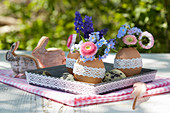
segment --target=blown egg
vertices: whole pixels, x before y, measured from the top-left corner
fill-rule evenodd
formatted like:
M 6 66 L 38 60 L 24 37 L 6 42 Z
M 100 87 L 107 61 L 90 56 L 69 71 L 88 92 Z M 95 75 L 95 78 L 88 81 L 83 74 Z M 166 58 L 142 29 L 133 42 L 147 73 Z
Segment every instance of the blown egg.
M 67 69 L 70 74 L 73 74 L 74 63 L 75 64 L 77 59 L 79 58 L 80 54 L 77 50 L 75 53 L 68 52 L 70 53 L 67 55 L 66 61 L 66 65 Z
M 141 72 L 142 66 L 142 59 L 140 54 L 135 48 L 131 47 L 127 48 L 122 48 L 116 55 L 114 62 L 114 68 L 121 70 L 127 77 L 139 74 Z

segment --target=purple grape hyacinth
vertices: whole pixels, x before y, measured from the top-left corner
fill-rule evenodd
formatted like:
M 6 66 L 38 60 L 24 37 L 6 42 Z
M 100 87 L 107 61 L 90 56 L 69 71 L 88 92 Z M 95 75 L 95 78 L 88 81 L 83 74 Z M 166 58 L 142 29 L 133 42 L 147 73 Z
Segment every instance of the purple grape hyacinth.
M 89 34 L 91 34 L 91 32 L 94 32 L 93 24 L 92 19 L 92 17 L 87 16 L 86 15 L 84 19 L 85 21 L 83 25 L 84 30 L 83 28 L 84 38 L 86 38 L 84 39 L 89 38 Z
M 83 21 L 80 13 L 78 11 L 76 12 L 75 13 L 75 20 L 74 18 L 75 22 L 74 23 L 76 32 L 79 33 L 81 29 L 82 31 L 83 29 L 82 30 L 83 25 Z
M 107 33 L 108 29 L 109 28 L 105 28 L 99 31 L 100 35 L 99 33 L 100 39 L 104 36 L 102 35 L 105 35 Z

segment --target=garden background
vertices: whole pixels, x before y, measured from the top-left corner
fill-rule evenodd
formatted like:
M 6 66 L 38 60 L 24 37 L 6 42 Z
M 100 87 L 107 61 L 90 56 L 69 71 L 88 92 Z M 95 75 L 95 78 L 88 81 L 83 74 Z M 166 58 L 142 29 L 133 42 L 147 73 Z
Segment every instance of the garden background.
M 155 43 L 154 47 L 149 50 L 143 50 L 138 48 L 139 51 L 145 53 L 170 53 L 170 0 L 1 0 L 0 3 L 0 50 L 8 50 L 13 42 L 20 41 L 19 50 L 33 50 L 36 46 L 41 36 L 46 36 L 50 38 L 47 48 L 50 47 L 54 47 L 63 49 L 64 51 L 68 51 L 66 45 L 67 39 L 70 34 L 76 33 L 74 29 L 74 22 L 75 12 L 79 11 L 84 19 L 84 15 L 92 16 L 93 24 L 95 31 L 98 31 L 104 28 L 108 28 L 109 30 L 105 36 L 106 39 L 115 38 L 118 32 L 119 27 L 124 24 L 128 24 L 132 27 L 136 26 L 137 27 L 141 28 L 142 31 L 148 31 L 153 34 L 155 39 Z

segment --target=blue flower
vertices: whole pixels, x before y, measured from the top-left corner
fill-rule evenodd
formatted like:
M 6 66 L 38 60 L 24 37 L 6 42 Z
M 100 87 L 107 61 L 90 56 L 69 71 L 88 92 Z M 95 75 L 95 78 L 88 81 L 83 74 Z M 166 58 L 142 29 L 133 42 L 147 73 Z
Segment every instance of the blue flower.
M 99 60 L 103 59 L 101 58 L 103 57 L 99 55 Z
M 105 54 L 104 55 L 108 56 L 110 49 L 106 48 L 104 52 Z
M 106 44 L 107 44 L 107 41 L 104 39 L 100 39 L 99 43 L 100 42 L 103 44 L 101 45 Z
M 127 34 L 131 35 L 135 34 L 138 35 L 143 32 L 140 30 L 142 29 L 140 29 L 136 27 L 131 28 L 133 29 L 128 30 Z
M 90 41 L 92 42 L 96 42 L 96 36 L 91 34 L 89 38 Z
M 83 58 L 82 54 L 81 56 L 80 54 L 80 58 Z
M 99 41 L 100 36 L 99 38 L 99 32 L 92 32 L 89 39 L 91 42 L 96 42 L 97 38 Z
M 114 39 L 110 39 L 108 45 L 110 45 L 110 48 L 113 48 L 111 49 L 116 48 L 114 47 L 115 45 L 114 41 L 113 43 Z
M 87 58 L 87 62 L 89 60 L 93 61 L 95 57 L 96 56 L 92 56 L 92 57 Z
M 107 44 L 107 41 L 104 39 L 100 39 L 96 44 L 97 48 L 103 47 L 102 46 L 103 44 Z
M 87 58 L 81 55 L 80 56 L 81 61 L 86 62 L 87 60 Z
M 119 34 L 118 33 L 117 38 L 120 38 L 124 36 L 125 35 Z
M 90 34 L 95 35 L 95 37 L 99 40 L 100 39 L 99 34 L 101 33 L 97 32 L 93 32 Z
M 101 33 L 97 32 L 92 32 L 91 34 L 95 35 L 99 35 Z
M 99 54 L 99 60 L 101 60 L 107 57 L 107 55 L 100 56 Z
M 81 58 L 82 61 L 85 62 L 86 62 L 86 59 L 85 58 Z
M 91 61 L 95 59 L 95 56 L 92 56 L 91 59 Z
M 109 43 L 107 43 L 107 47 L 109 50 L 110 52 L 110 47 L 111 47 Z
M 74 23 L 76 32 L 79 33 L 80 30 L 84 30 L 81 28 L 83 27 L 83 23 L 81 15 L 79 12 L 75 12 L 75 20 L 74 18 L 75 22 Z
M 99 42 L 96 43 L 97 48 L 98 48 L 102 47 L 103 43 L 99 41 Z
M 95 56 L 90 57 L 86 57 L 81 55 L 80 56 L 81 61 L 85 62 L 91 60 L 89 61 L 93 61 L 95 58 Z
M 128 30 L 127 34 L 129 35 L 133 35 L 135 32 L 131 29 L 129 30 Z
M 92 34 L 90 33 L 95 31 L 94 30 L 92 21 L 92 17 L 87 16 L 86 15 L 84 19 L 85 21 L 83 25 L 83 28 L 84 38 L 89 38 L 89 34 Z
M 121 26 L 124 27 L 125 27 L 130 29 L 130 25 L 125 24 L 123 25 Z
M 120 27 L 120 29 L 118 30 L 118 34 L 117 37 L 119 38 L 123 37 L 126 33 L 127 29 L 125 26 L 124 26 Z

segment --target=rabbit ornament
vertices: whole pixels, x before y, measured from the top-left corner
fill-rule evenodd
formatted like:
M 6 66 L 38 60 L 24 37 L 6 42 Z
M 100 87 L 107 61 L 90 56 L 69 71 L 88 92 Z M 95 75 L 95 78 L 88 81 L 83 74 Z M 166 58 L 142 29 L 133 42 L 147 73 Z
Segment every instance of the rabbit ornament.
M 65 54 L 63 50 L 56 48 L 49 48 L 47 49 L 45 48 L 49 40 L 49 38 L 44 36 L 39 40 L 39 41 L 36 48 L 32 51 L 32 55 L 35 57 L 36 57 L 39 62 L 41 68 L 51 67 L 54 66 L 61 65 L 65 64 L 66 59 L 65 58 Z
M 38 61 L 33 56 L 25 55 L 17 55 L 15 52 L 17 49 L 19 45 L 19 41 L 15 43 L 14 42 L 10 49 L 6 54 L 5 57 L 8 62 L 10 62 L 11 66 L 11 67 L 13 71 L 16 75 L 13 77 L 20 77 L 17 75 L 21 74 L 25 74 L 23 73 L 28 70 L 38 69 L 39 67 Z

